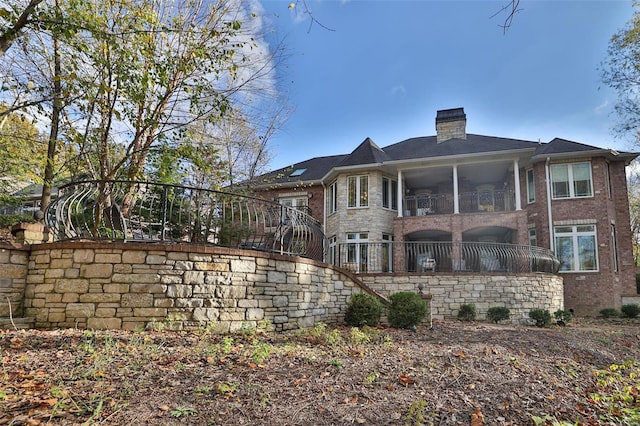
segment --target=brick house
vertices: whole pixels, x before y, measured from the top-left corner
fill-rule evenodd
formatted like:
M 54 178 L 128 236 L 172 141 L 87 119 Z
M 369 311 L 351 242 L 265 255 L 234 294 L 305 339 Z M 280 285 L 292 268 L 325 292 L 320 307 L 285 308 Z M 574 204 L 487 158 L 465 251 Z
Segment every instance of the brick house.
M 307 211 L 322 223 L 327 237 L 326 261 L 362 274 L 406 273 L 501 274 L 542 271 L 531 261 L 510 261 L 505 254 L 510 251 L 522 252 L 545 249 L 560 261 L 558 273 L 564 280 L 564 305 L 583 315 L 595 315 L 604 307 L 620 307 L 623 298 L 636 296 L 625 169 L 637 155 L 586 145 L 558 138 L 543 143 L 466 133 L 466 115 L 462 108 L 437 111 L 435 136 L 411 138 L 380 149 L 369 137 L 348 154 L 314 158 L 262 175 L 251 183 L 252 189 L 264 197 Z

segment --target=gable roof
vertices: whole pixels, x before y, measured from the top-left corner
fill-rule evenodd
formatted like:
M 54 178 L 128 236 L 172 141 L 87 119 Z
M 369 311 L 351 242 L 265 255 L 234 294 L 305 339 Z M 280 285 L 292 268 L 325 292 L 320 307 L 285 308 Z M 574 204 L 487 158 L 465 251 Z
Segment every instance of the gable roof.
M 560 138 L 555 138 L 548 143 L 540 144 L 534 153 L 533 158 L 537 159 L 549 157 L 553 157 L 558 158 L 574 156 L 577 154 L 588 155 L 597 155 L 604 156 L 613 160 L 625 160 L 627 163 L 637 157 L 638 153 L 620 152 L 614 150 L 596 147 Z
M 343 167 L 367 164 L 379 164 L 392 159 L 368 137 L 353 151 L 353 152 L 345 157 L 336 167 Z

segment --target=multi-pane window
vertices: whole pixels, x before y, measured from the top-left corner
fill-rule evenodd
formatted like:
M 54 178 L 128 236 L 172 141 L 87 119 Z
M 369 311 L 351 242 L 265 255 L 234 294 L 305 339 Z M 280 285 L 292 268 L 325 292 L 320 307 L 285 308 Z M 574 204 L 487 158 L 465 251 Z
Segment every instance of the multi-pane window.
M 293 197 L 281 198 L 280 201 L 281 204 L 290 207 L 296 208 L 300 210 L 304 210 L 307 207 L 308 203 L 308 197 L 304 196 L 305 197 Z
M 556 254 L 561 262 L 560 271 L 598 271 L 596 233 L 596 225 L 569 225 L 567 226 L 556 226 L 554 229 Z
M 328 187 L 327 192 L 327 214 L 333 213 L 337 211 L 337 181 L 333 181 Z
M 384 234 L 383 232 L 382 237 L 383 242 L 381 249 L 381 272 L 391 272 L 393 269 L 393 236 L 389 234 Z
M 531 203 L 535 202 L 535 190 L 534 173 L 533 169 L 529 169 L 526 171 L 527 189 L 527 197 L 528 203 Z
M 337 236 L 333 236 L 329 238 L 328 239 L 327 261 L 327 263 L 335 265 L 337 264 Z
M 557 164 L 551 166 L 552 193 L 554 199 L 588 197 L 593 195 L 590 162 L 583 162 L 581 163 Z
M 360 207 L 368 207 L 368 176 L 364 175 L 362 176 L 352 176 L 348 177 L 348 204 L 347 204 L 349 208 Z
M 366 272 L 368 263 L 368 233 L 347 233 L 347 250 L 346 257 L 347 267 L 355 272 Z
M 393 210 L 397 210 L 397 194 L 398 188 L 397 181 L 390 179 L 386 177 L 383 177 L 382 182 L 382 208 L 389 208 Z
M 528 232 L 529 238 L 529 245 L 532 246 L 538 246 L 536 229 L 534 228 L 530 228 Z

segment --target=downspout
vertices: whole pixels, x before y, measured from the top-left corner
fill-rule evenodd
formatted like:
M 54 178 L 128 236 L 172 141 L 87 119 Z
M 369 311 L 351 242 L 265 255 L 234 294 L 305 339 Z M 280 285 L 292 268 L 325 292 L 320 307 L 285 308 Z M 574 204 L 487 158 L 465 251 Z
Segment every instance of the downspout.
M 322 224 L 325 237 L 323 240 L 323 261 L 326 262 L 327 260 L 327 255 L 329 247 L 326 246 L 328 241 L 326 233 L 327 209 L 327 199 L 326 186 L 322 180 L 321 184 L 323 189 L 323 222 Z
M 552 209 L 551 183 L 550 176 L 550 169 L 549 167 L 550 159 L 548 156 L 545 163 L 546 184 L 547 200 L 548 216 L 549 238 L 549 246 L 551 251 L 555 253 L 555 245 L 553 228 Z

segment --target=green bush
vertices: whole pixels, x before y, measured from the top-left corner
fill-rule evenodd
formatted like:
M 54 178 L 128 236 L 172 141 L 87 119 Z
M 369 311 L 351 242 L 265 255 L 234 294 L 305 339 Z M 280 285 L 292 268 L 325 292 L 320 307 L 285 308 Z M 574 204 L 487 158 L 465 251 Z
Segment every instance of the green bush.
M 536 326 L 540 327 L 547 326 L 551 323 L 551 315 L 548 310 L 538 309 L 534 309 L 529 312 L 530 318 L 536 321 Z
M 375 326 L 379 324 L 382 308 L 380 301 L 375 297 L 366 293 L 352 295 L 348 304 L 345 315 L 345 322 L 349 325 L 354 327 L 371 326 Z
M 0 228 L 9 228 L 18 223 L 25 222 L 30 223 L 35 222 L 33 215 L 23 214 L 21 215 L 0 215 Z
M 427 316 L 427 304 L 420 295 L 410 292 L 399 292 L 392 294 L 389 298 L 391 302 L 389 308 L 387 317 L 391 326 L 397 328 L 409 328 L 418 325 Z
M 621 306 L 621 311 L 624 316 L 628 318 L 636 318 L 639 314 L 640 316 L 640 305 L 636 304 L 626 304 Z
M 612 318 L 617 317 L 621 314 L 620 313 L 617 309 L 613 308 L 605 308 L 599 311 L 599 313 L 605 318 Z
M 464 304 L 462 305 L 461 305 L 457 315 L 457 318 L 462 321 L 474 321 L 476 317 L 476 308 L 474 304 Z
M 572 312 L 568 310 L 558 310 L 554 312 L 554 317 L 559 325 L 564 325 L 570 322 L 573 318 L 573 312 Z
M 487 319 L 497 324 L 499 321 L 506 320 L 510 319 L 510 310 L 506 307 L 490 307 L 487 312 Z

